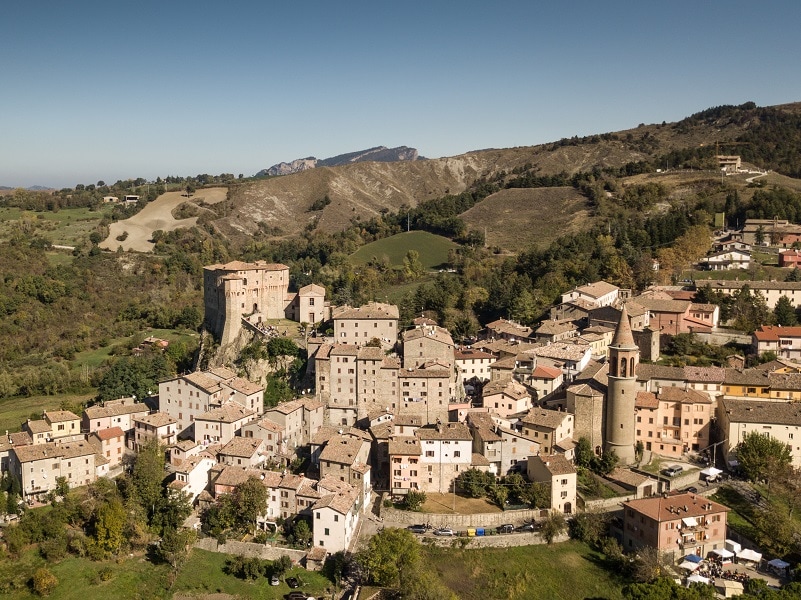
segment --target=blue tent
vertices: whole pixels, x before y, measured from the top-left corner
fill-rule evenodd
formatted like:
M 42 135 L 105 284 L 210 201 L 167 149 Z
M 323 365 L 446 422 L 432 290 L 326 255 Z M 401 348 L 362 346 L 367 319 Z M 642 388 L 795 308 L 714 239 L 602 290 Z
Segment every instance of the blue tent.
M 695 563 L 699 563 L 703 560 L 702 559 L 701 557 L 695 554 L 691 554 L 684 557 L 684 560 L 687 561 Z

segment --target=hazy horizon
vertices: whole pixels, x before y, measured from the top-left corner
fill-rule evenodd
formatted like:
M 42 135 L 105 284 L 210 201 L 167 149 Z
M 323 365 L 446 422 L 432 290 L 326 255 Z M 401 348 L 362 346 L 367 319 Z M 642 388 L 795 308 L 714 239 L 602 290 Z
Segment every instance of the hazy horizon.
M 0 72 L 6 93 L 1 96 L 4 141 L 0 157 L 0 185 L 14 187 L 47 186 L 56 188 L 139 177 L 230 173 L 248 176 L 279 162 L 310 156 L 323 158 L 376 146 L 411 146 L 430 159 L 481 149 L 524 146 L 636 127 L 640 123 L 673 122 L 712 106 L 753 101 L 762 106 L 801 101 L 799 72 L 801 4 L 782 1 L 757 5 L 738 1 L 723 4 L 682 1 L 668 5 L 582 2 L 553 6 L 521 1 L 443 3 L 431 2 L 384 6 L 366 2 L 281 4 L 245 1 L 228 6 L 202 1 L 114 3 L 80 0 L 75 3 L 13 3 L 4 10 L 4 34 L 0 40 Z

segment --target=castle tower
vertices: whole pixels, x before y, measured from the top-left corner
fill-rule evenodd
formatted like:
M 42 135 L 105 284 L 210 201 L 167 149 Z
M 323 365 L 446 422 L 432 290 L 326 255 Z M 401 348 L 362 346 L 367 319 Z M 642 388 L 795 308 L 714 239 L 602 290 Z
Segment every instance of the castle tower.
M 626 308 L 624 304 L 609 351 L 608 389 L 606 405 L 606 432 L 604 444 L 604 451 L 614 450 L 622 464 L 632 464 L 635 460 L 635 400 L 637 391 L 636 386 L 636 368 L 639 361 L 639 350 L 634 341 Z

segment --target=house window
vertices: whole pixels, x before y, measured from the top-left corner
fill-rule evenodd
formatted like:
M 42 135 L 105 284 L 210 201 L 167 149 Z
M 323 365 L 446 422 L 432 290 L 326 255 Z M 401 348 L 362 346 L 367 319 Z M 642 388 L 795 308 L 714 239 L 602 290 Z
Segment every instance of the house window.
M 454 457 L 459 457 L 461 456 L 460 451 L 454 451 Z
M 434 451 L 426 451 L 426 457 L 434 457 Z

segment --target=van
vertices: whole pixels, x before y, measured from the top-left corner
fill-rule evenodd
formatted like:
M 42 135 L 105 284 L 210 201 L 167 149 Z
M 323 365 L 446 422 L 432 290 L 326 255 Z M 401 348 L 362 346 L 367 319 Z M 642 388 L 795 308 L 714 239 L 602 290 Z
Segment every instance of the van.
M 683 466 L 679 465 L 673 465 L 666 468 L 662 471 L 664 475 L 669 477 L 673 477 L 683 472 Z

